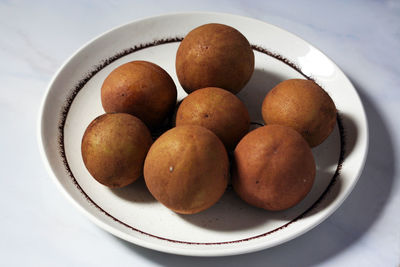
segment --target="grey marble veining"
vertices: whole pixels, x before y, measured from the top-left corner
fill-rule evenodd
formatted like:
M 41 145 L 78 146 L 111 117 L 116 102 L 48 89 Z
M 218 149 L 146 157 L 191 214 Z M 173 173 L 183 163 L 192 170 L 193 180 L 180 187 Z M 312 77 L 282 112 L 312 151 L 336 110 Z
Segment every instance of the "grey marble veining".
M 400 0 L 386 1 L 203 1 L 48 1 L 0 1 L 0 126 L 0 207 L 1 211 L 0 230 L 0 252 L 2 265 L 9 266 L 251 266 L 400 266 L 400 173 L 399 169 L 400 147 Z M 304 235 L 278 247 L 246 255 L 218 258 L 194 258 L 163 254 L 136 246 L 116 238 L 98 228 L 77 211 L 64 197 L 49 178 L 41 161 L 36 140 L 38 108 L 50 79 L 65 60 L 77 49 L 96 36 L 111 28 L 139 18 L 167 13 L 185 11 L 213 11 L 237 14 L 256 18 L 278 26 L 298 35 L 317 47 L 339 65 L 354 84 L 360 95 L 367 113 L 370 130 L 370 147 L 365 169 L 355 189 L 341 207 L 323 223 Z

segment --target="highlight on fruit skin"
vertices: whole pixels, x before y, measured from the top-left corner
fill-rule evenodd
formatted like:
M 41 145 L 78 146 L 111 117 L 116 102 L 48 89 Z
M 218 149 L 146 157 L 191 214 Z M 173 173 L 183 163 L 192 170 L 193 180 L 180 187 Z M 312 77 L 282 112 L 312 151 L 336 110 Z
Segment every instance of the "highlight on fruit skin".
M 143 121 L 150 129 L 154 129 L 160 126 L 173 111 L 176 103 L 177 95 L 176 87 L 170 75 L 163 69 L 159 66 L 153 63 L 145 61 L 133 61 L 124 64 L 118 67 L 111 72 L 104 81 L 101 90 L 101 99 L 104 110 L 108 113 L 128 113 L 137 117 Z
M 87 128 L 83 136 L 81 146 L 81 152 L 84 164 L 91 175 L 95 179 L 100 183 L 111 188 L 118 188 L 123 187 L 135 181 L 142 176 L 145 157 L 153 141 L 150 132 L 144 123 L 139 119 L 131 115 L 123 113 L 114 113 L 112 114 L 103 114 L 92 121 Z
M 224 146 L 217 136 L 209 130 L 203 127 L 191 125 L 177 126 L 166 132 L 154 142 L 149 151 L 145 160 L 144 167 L 144 177 L 147 187 L 152 195 L 160 202 L 168 208 L 180 214 L 192 214 L 197 213 L 209 208 L 217 202 L 223 194 L 227 186 L 229 174 L 229 163 L 227 153 Z
M 308 194 L 312 187 L 316 173 L 316 167 L 312 152 L 308 144 L 298 132 L 288 127 L 279 125 L 268 125 L 256 129 L 248 133 L 239 143 L 234 152 L 234 159 L 232 175 L 232 183 L 235 191 L 241 199 L 251 205 L 268 210 L 275 211 L 287 209 L 297 204 Z
M 337 111 L 334 103 L 330 96 L 317 84 L 314 81 L 301 79 L 291 79 L 282 82 L 275 86 L 266 96 L 262 105 L 262 116 L 266 124 L 278 124 L 287 126 L 292 128 L 299 132 L 307 141 L 312 148 L 322 143 L 331 133 L 336 125 Z
M 176 71 L 179 81 L 183 88 L 188 94 L 201 88 L 210 87 L 215 87 L 222 88 L 236 94 L 245 86 L 252 76 L 254 69 L 254 53 L 249 42 L 244 35 L 234 28 L 227 25 L 211 23 L 197 27 L 188 33 L 179 46 L 176 56 Z
M 228 150 L 233 150 L 242 137 L 248 132 L 250 125 L 250 117 L 246 107 L 240 99 L 229 91 L 214 87 L 208 87 L 197 90 L 186 97 L 179 106 L 176 117 L 176 126 L 187 125 L 196 125 L 204 127 L 210 130 L 216 134 L 224 144 Z

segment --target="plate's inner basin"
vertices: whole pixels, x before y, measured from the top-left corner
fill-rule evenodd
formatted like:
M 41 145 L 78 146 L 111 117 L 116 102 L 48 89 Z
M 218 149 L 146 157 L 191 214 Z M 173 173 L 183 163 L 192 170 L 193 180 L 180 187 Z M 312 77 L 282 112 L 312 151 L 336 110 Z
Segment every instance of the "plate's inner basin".
M 313 150 L 317 166 L 317 175 L 312 190 L 300 204 L 288 210 L 280 212 L 270 212 L 249 206 L 237 197 L 233 190 L 228 190 L 217 204 L 205 211 L 194 215 L 179 215 L 169 210 L 155 200 L 146 189 L 143 179 L 125 188 L 111 190 L 95 181 L 90 175 L 83 164 L 80 147 L 83 134 L 89 123 L 96 117 L 104 113 L 101 103 L 100 94 L 101 85 L 108 74 L 119 65 L 134 60 L 145 60 L 158 64 L 172 76 L 178 89 L 178 101 L 187 95 L 180 86 L 175 71 L 175 56 L 179 43 L 168 43 L 147 48 L 127 55 L 107 66 L 90 79 L 77 95 L 73 101 L 66 119 L 64 130 L 64 144 L 66 157 L 70 168 L 78 184 L 94 203 L 117 220 L 131 227 L 158 237 L 187 242 L 213 243 L 240 240 L 267 233 L 284 225 L 296 218 L 310 207 L 318 200 L 329 184 L 336 170 L 340 154 L 340 137 L 337 125 L 334 131 L 325 142 Z M 255 51 L 255 71 L 249 83 L 238 95 L 247 107 L 253 122 L 262 122 L 261 113 L 261 104 L 266 93 L 281 81 L 292 78 L 304 78 L 301 74 L 281 61 L 260 52 Z

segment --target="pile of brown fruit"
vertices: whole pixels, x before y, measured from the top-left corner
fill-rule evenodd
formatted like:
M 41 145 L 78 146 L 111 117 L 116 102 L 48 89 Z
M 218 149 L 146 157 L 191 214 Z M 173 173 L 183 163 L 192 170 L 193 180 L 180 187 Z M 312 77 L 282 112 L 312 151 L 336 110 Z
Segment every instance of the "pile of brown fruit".
M 188 95 L 176 109 L 177 93 L 176 86 L 167 72 L 157 65 L 144 61 L 133 61 L 120 66 L 111 72 L 102 85 L 101 94 L 102 105 L 106 113 L 93 120 L 85 131 L 81 145 L 84 164 L 92 176 L 103 185 L 114 188 L 126 186 L 143 175 L 148 189 L 155 198 L 171 210 L 183 214 L 192 214 L 205 210 L 217 202 L 225 191 L 229 181 L 231 168 L 233 188 L 243 200 L 252 205 L 269 210 L 282 210 L 294 206 L 305 197 L 313 185 L 316 169 L 311 148 L 323 142 L 333 130 L 336 120 L 336 108 L 328 94 L 313 81 L 298 79 L 286 80 L 275 87 L 265 96 L 261 112 L 266 125 L 249 132 L 250 122 L 249 114 L 245 106 L 236 95 L 250 79 L 254 69 L 254 53 L 248 41 L 237 29 L 221 24 L 206 24 L 191 31 L 180 44 L 176 56 L 176 72 L 180 83 Z M 151 132 L 163 127 L 169 118 L 174 118 L 174 128 L 168 130 L 153 142 Z M 228 152 L 233 156 L 232 169 L 229 165 Z

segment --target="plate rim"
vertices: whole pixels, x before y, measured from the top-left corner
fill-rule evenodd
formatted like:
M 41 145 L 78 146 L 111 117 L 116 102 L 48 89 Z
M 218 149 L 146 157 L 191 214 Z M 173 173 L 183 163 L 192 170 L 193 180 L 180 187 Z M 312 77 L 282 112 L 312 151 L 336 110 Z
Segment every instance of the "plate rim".
M 348 196 L 353 190 L 363 172 L 368 152 L 369 142 L 369 131 L 368 122 L 364 106 L 357 90 L 350 80 L 331 58 L 307 41 L 297 35 L 277 26 L 264 21 L 240 15 L 234 14 L 215 12 L 178 12 L 176 13 L 168 13 L 160 15 L 141 18 L 116 26 L 92 38 L 75 51 L 67 58 L 53 75 L 42 98 L 38 114 L 37 127 L 37 138 L 40 154 L 48 173 L 59 189 L 75 206 L 93 222 L 98 226 L 108 232 L 124 240 L 146 248 L 174 254 L 192 256 L 220 256 L 237 255 L 256 251 L 276 246 L 289 241 L 309 231 L 324 221 L 336 211 L 341 206 Z M 361 105 L 362 119 L 365 124 L 365 144 L 360 167 L 357 172 L 353 177 L 354 181 L 348 188 L 336 205 L 330 208 L 328 212 L 318 219 L 318 221 L 285 238 L 270 241 L 267 245 L 263 243 L 250 246 L 241 246 L 224 249 L 220 249 L 222 246 L 215 250 L 196 250 L 194 246 L 183 248 L 179 247 L 167 246 L 145 241 L 141 239 L 123 232 L 109 225 L 87 210 L 72 196 L 68 192 L 66 188 L 61 183 L 49 161 L 45 149 L 43 139 L 44 135 L 43 118 L 46 104 L 55 81 L 63 70 L 76 55 L 97 40 L 110 33 L 119 29 L 138 22 L 149 21 L 156 19 L 164 19 L 169 17 L 182 16 L 188 16 L 195 15 L 200 16 L 217 16 L 221 17 L 228 16 L 252 21 L 265 24 L 287 34 L 294 36 L 321 53 L 343 76 L 353 89 L 357 98 Z

